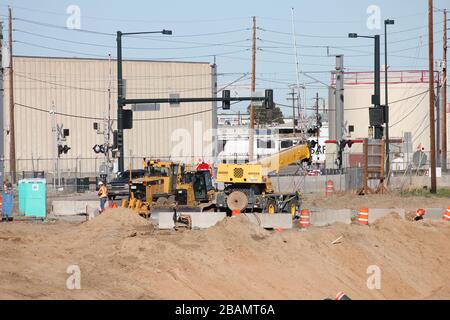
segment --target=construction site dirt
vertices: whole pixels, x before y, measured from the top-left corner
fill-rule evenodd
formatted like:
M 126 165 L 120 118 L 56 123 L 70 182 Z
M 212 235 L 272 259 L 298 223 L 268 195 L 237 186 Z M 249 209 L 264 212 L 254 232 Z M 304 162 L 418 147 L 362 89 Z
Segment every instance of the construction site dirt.
M 250 222 L 244 214 L 228 218 L 207 230 L 158 230 L 149 221 L 138 216 L 128 209 L 110 209 L 91 221 L 81 222 L 48 221 L 44 222 L 13 222 L 0 224 L 0 299 L 325 299 L 342 290 L 353 299 L 450 299 L 450 276 L 448 269 L 450 262 L 450 222 L 403 219 L 394 214 L 385 217 L 368 226 L 336 224 L 325 227 L 311 227 L 304 231 L 297 228 L 286 230 L 266 230 Z M 367 207 L 399 207 L 411 210 L 418 206 L 447 207 L 448 199 L 377 195 L 360 197 L 334 196 L 330 198 L 316 197 L 305 200 L 305 205 L 318 207 L 357 208 L 363 204 Z M 79 269 L 79 288 L 70 288 L 67 283 L 74 265 Z M 373 286 L 374 269 L 379 271 L 378 285 Z

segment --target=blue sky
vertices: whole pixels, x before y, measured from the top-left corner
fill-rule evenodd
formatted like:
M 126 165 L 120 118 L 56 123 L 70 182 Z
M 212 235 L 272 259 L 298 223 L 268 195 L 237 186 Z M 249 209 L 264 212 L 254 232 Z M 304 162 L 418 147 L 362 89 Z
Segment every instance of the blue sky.
M 232 1 L 130 1 L 99 0 L 66 1 L 46 0 L 34 1 L 16 0 L 1 2 L 0 17 L 4 20 L 8 4 L 13 7 L 13 17 L 54 25 L 58 27 L 48 27 L 19 20 L 14 21 L 15 54 L 26 55 L 97 57 L 107 57 L 108 53 L 115 55 L 115 36 L 110 36 L 64 29 L 69 15 L 66 11 L 69 6 L 75 5 L 80 8 L 81 29 L 106 33 L 167 29 L 173 30 L 173 36 L 156 35 L 146 39 L 127 38 L 124 46 L 142 48 L 124 50 L 124 58 L 171 59 L 212 62 L 215 54 L 219 73 L 219 87 L 229 84 L 251 70 L 251 32 L 252 16 L 257 16 L 257 91 L 273 87 L 277 102 L 291 104 L 286 100 L 289 84 L 296 84 L 295 60 L 292 37 L 291 8 L 295 8 L 295 21 L 300 71 L 305 72 L 300 75 L 300 82 L 306 85 L 306 101 L 308 106 L 312 105 L 316 91 L 323 97 L 327 97 L 326 85 L 330 78 L 329 71 L 333 69 L 335 61 L 334 54 L 344 54 L 347 71 L 371 71 L 373 67 L 373 41 L 369 39 L 347 39 L 347 33 L 354 32 L 366 35 L 381 34 L 385 31 L 367 28 L 368 7 L 374 5 L 379 7 L 381 20 L 392 18 L 396 20 L 395 26 L 389 26 L 389 64 L 392 69 L 426 69 L 428 64 L 427 33 L 427 0 L 370 1 L 360 0 L 333 1 L 329 0 L 303 1 Z M 442 13 L 435 12 L 435 59 L 442 58 Z M 240 94 L 248 93 L 250 89 L 250 75 L 230 87 Z M 435 8 L 444 8 L 448 1 L 434 0 Z M 234 106 L 234 111 L 245 108 L 245 104 Z M 286 115 L 290 115 L 290 109 L 283 108 Z

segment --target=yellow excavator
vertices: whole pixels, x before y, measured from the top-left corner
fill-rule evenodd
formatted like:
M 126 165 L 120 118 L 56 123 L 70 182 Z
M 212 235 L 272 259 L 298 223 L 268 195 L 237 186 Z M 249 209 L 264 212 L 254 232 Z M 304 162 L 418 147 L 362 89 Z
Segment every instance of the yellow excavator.
M 305 162 L 310 163 L 311 159 L 310 149 L 308 144 L 300 144 L 295 146 L 281 151 L 277 153 L 246 164 L 219 164 L 217 172 L 217 182 L 224 183 L 224 190 L 216 194 L 216 205 L 219 210 L 246 212 L 290 213 L 294 216 L 300 210 L 301 202 L 301 197 L 299 192 L 295 191 L 288 193 L 277 193 L 273 191 L 272 184 L 268 175 L 275 172 L 277 173 L 283 168 L 291 164 Z

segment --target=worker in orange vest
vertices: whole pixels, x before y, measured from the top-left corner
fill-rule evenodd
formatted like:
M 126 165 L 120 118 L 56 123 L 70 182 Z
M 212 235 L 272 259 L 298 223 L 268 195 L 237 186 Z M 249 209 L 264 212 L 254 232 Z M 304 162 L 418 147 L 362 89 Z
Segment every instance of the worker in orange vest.
M 105 205 L 108 198 L 108 192 L 107 188 L 102 181 L 99 181 L 98 186 L 99 184 L 99 189 L 98 194 L 100 201 L 100 213 L 102 213 L 105 209 Z

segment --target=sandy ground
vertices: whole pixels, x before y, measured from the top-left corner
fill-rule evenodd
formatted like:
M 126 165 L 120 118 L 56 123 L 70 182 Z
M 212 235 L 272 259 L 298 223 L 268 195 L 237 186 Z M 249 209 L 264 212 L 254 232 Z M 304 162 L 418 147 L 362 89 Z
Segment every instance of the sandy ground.
M 0 224 L 0 299 L 261 299 L 323 299 L 343 290 L 353 299 L 450 299 L 450 274 L 447 269 L 450 264 L 450 222 L 402 221 L 394 215 L 380 220 L 370 227 L 357 225 L 336 225 L 324 228 L 311 228 L 305 232 L 298 230 L 268 231 L 249 223 L 245 215 L 229 218 L 208 230 L 158 231 L 146 220 L 125 209 L 110 209 L 92 221 L 81 223 L 55 222 L 40 223 L 20 222 Z M 68 265 L 78 265 L 81 270 L 81 290 L 66 289 Z M 367 288 L 367 267 L 377 265 L 381 271 L 381 288 L 373 290 Z M 330 243 L 341 236 L 342 240 L 334 245 Z
M 338 194 L 326 197 L 322 194 L 308 194 L 304 195 L 303 203 L 303 207 L 308 208 L 320 208 L 351 209 L 358 210 L 363 207 L 374 208 L 403 208 L 409 211 L 415 211 L 420 208 L 447 208 L 450 204 L 450 200 L 444 197 L 428 196 L 430 197 L 410 196 L 403 196 L 396 193 L 384 194 L 374 194 L 362 196 L 348 193 L 344 194 Z

